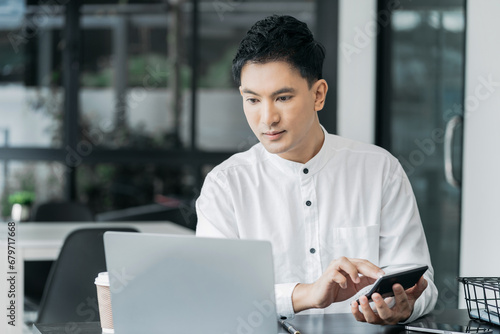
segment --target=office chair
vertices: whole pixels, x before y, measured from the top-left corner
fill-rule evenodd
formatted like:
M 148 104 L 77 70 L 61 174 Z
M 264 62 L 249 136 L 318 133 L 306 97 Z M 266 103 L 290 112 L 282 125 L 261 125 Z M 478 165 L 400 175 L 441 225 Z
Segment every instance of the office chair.
M 94 217 L 90 209 L 86 205 L 75 202 L 49 202 L 38 205 L 34 209 L 32 221 L 43 222 L 71 222 L 90 221 L 94 221 Z
M 94 217 L 90 209 L 85 205 L 80 203 L 63 201 L 64 202 L 51 202 L 43 203 L 34 208 L 32 215 L 32 221 L 37 222 L 65 222 L 94 221 Z M 53 261 L 26 261 L 25 266 L 25 277 L 24 288 L 27 307 L 36 310 L 39 306 L 46 283 Z
M 105 231 L 138 232 L 133 228 L 122 227 L 124 228 L 88 228 L 76 230 L 69 234 L 66 238 L 58 258 L 52 267 L 42 298 L 36 323 L 94 322 L 99 320 L 96 286 L 94 281 L 99 272 L 106 271 L 103 236 Z

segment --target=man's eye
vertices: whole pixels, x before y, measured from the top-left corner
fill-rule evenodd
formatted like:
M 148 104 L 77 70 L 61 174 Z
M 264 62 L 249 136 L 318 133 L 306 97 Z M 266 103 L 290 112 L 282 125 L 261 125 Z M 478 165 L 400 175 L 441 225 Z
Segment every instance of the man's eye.
M 251 104 L 254 104 L 258 102 L 258 100 L 253 98 L 248 98 L 247 101 L 248 102 Z
M 289 100 L 290 100 L 291 96 L 281 96 L 276 99 L 281 102 L 285 102 Z

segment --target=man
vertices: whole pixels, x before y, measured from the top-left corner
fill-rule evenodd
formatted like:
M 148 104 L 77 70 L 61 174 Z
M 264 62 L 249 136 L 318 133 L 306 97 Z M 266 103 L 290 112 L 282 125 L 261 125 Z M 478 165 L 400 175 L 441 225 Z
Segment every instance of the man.
M 324 107 L 328 86 L 322 75 L 322 66 L 325 55 L 323 47 L 315 41 L 306 24 L 291 17 L 275 15 L 257 22 L 241 42 L 233 63 L 233 75 L 240 88 L 246 119 L 260 142 L 247 151 L 233 156 L 215 168 L 208 174 L 196 204 L 198 218 L 197 235 L 202 236 L 269 240 L 273 246 L 275 268 L 277 309 L 280 316 L 291 318 L 298 312 L 351 312 L 357 320 L 380 324 L 392 324 L 411 321 L 433 309 L 437 298 L 428 248 L 410 183 L 398 161 L 383 149 L 328 134 L 320 124 L 317 113 Z M 359 306 L 351 301 L 354 294 L 384 273 L 381 268 L 409 263 L 427 264 L 430 268 L 415 286 L 405 291 L 400 284 L 393 285 L 395 304 L 391 307 L 378 293 L 373 296 L 374 311 L 370 306 L 366 297 L 361 297 Z

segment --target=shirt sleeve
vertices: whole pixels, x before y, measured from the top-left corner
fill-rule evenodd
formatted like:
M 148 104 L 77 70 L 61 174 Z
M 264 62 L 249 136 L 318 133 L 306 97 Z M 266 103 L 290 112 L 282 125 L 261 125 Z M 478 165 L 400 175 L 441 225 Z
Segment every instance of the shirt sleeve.
M 215 174 L 210 172 L 206 178 L 202 188 L 200 196 L 196 202 L 197 223 L 196 232 L 196 236 L 208 237 L 231 238 L 239 238 L 239 234 L 237 228 L 233 204 L 230 194 L 230 190 L 224 177 L 221 173 Z
M 383 192 L 380 231 L 380 266 L 387 266 L 401 264 L 426 264 L 429 268 L 423 277 L 428 281 L 428 286 L 416 302 L 411 317 L 404 322 L 410 322 L 433 310 L 437 300 L 438 292 L 433 280 L 433 272 L 428 247 L 413 191 L 407 176 L 400 164 L 397 161 L 387 176 Z
M 282 318 L 293 319 L 295 316 L 294 309 L 293 311 L 292 295 L 294 289 L 299 282 L 291 283 L 275 284 L 275 292 L 276 306 L 278 318 Z

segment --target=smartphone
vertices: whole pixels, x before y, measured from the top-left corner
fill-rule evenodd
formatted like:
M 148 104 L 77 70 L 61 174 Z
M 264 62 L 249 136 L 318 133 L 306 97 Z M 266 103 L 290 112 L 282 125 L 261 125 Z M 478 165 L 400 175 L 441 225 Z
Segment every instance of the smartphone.
M 475 333 L 492 333 L 492 329 L 477 327 L 456 325 L 437 323 L 433 323 L 427 327 L 423 327 L 419 326 L 421 324 L 411 325 L 406 325 L 405 328 L 406 330 L 420 332 L 428 333 L 449 334 Z
M 387 274 L 377 279 L 374 284 L 366 287 L 358 292 L 355 299 L 359 303 L 359 297 L 365 295 L 370 302 L 373 293 L 379 293 L 383 298 L 390 297 L 394 295 L 392 288 L 394 284 L 398 283 L 402 285 L 405 290 L 413 287 L 429 267 L 426 265 L 416 265 L 403 270 L 401 270 Z

